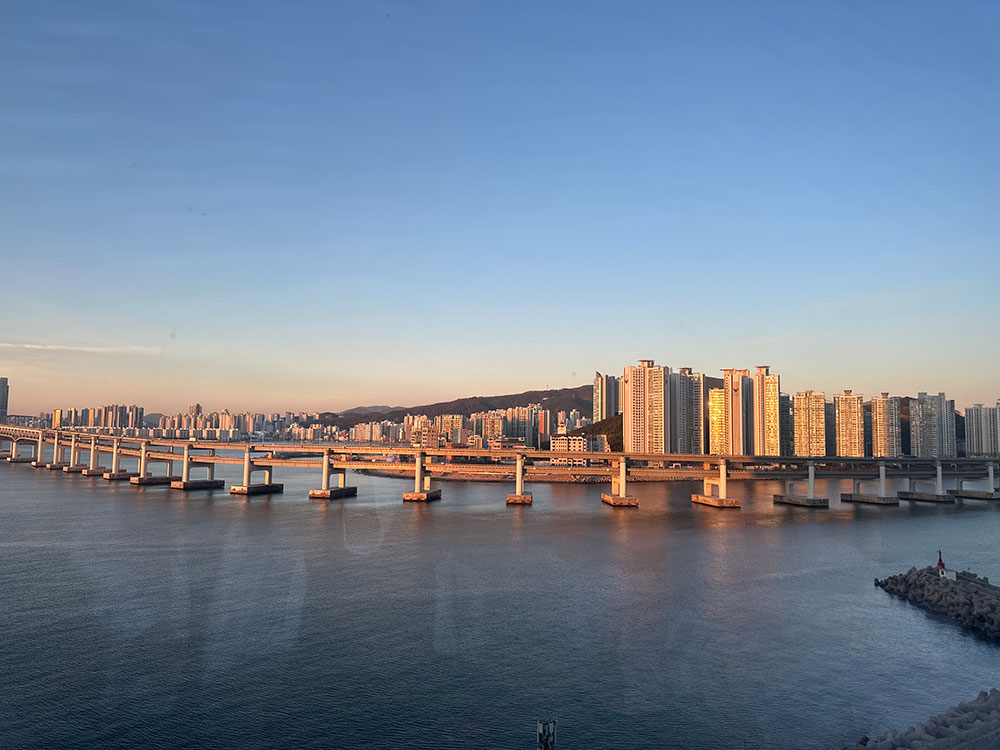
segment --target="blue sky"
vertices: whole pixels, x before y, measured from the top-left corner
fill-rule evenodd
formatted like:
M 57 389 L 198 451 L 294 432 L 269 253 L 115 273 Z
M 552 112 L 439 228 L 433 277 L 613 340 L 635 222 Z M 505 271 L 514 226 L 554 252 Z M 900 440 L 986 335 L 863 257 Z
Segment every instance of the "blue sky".
M 1000 256 L 1000 5 L 983 2 L 551 2 L 94 2 L 5 2 L 0 33 L 0 225 L 0 374 L 10 377 L 13 412 L 129 400 L 172 412 L 197 399 L 210 408 L 339 409 L 363 403 L 414 404 L 467 395 L 577 385 L 643 357 L 716 375 L 719 368 L 769 363 L 783 375 L 783 388 L 905 393 L 945 390 L 962 405 L 1000 398 L 997 276 Z

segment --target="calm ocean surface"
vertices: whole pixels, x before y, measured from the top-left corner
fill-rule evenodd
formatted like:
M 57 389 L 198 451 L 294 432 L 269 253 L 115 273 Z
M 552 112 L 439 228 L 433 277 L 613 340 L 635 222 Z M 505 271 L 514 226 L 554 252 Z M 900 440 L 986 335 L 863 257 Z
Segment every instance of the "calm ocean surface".
M 872 579 L 934 562 L 940 546 L 949 565 L 999 579 L 1000 504 L 967 501 L 951 508 L 904 503 L 898 508 L 854 507 L 834 501 L 829 511 L 771 505 L 778 483 L 730 482 L 731 491 L 744 499 L 742 511 L 691 506 L 692 483 L 631 485 L 641 502 L 638 510 L 602 506 L 599 485 L 530 485 L 533 507 L 506 508 L 507 484 L 443 483 L 444 498 L 428 506 L 400 502 L 412 481 L 350 475 L 359 497 L 326 505 L 305 499 L 319 472 L 277 471 L 286 494 L 246 502 L 222 492 L 185 494 L 162 488 L 138 488 L 0 462 L 0 747 L 167 747 L 534 748 L 535 719 L 557 717 L 560 748 L 836 748 L 890 727 L 904 728 L 1000 683 L 1000 649 L 875 588 Z M 824 494 L 851 490 L 847 485 L 818 483 Z M 236 480 L 239 467 L 222 467 L 217 476 Z

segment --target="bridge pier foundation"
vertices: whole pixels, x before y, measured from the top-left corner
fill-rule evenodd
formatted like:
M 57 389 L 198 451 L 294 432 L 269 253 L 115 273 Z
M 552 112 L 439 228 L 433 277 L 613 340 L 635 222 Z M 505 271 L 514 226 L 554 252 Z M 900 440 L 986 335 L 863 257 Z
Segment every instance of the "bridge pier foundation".
M 283 493 L 283 484 L 273 482 L 273 466 L 254 466 L 251 459 L 251 452 L 252 446 L 248 445 L 245 452 L 243 481 L 242 485 L 230 487 L 230 494 L 247 496 Z M 254 471 L 265 471 L 265 482 L 261 484 L 251 484 L 251 476 Z
M 515 481 L 515 493 L 506 495 L 506 505 L 530 505 L 532 502 L 532 494 L 524 492 L 524 456 L 519 454 L 516 456 Z
M 898 498 L 912 501 L 942 503 L 955 503 L 956 499 L 955 495 L 944 492 L 943 485 L 943 475 L 941 461 L 936 461 L 936 478 L 933 480 L 909 478 L 908 484 L 911 489 L 897 493 Z M 920 482 L 929 482 L 934 481 L 934 492 L 922 492 L 915 489 Z
M 634 496 L 629 496 L 627 492 L 628 472 L 628 461 L 627 457 L 623 456 L 618 462 L 618 477 L 612 476 L 612 482 L 611 493 L 602 493 L 601 497 L 603 503 L 616 507 L 638 507 L 638 499 Z
M 441 489 L 430 489 L 430 475 L 424 476 L 424 455 L 422 451 L 418 451 L 415 455 L 414 486 L 414 492 L 403 493 L 403 502 L 426 502 L 441 499 Z
M 857 478 L 853 478 L 853 493 L 841 493 L 840 498 L 842 502 L 849 502 L 880 505 L 899 505 L 899 498 L 895 496 L 887 496 L 887 485 L 885 464 L 881 461 L 879 465 L 878 494 L 863 493 L 863 483 L 868 480 Z
M 109 481 L 118 481 L 129 480 L 135 473 L 120 470 L 120 440 L 116 437 L 113 441 L 112 456 L 112 464 L 110 470 L 102 474 L 103 479 Z
M 322 462 L 322 479 L 321 488 L 309 490 L 308 497 L 312 500 L 325 500 L 340 499 L 346 497 L 352 497 L 357 495 L 357 487 L 346 487 L 346 469 L 336 471 L 338 486 L 333 489 L 330 485 L 331 470 L 330 463 L 330 449 L 324 449 Z
M 785 493 L 773 495 L 773 504 L 779 504 L 794 505 L 815 508 L 829 508 L 829 498 L 815 496 L 815 464 L 811 462 L 808 465 L 807 494 L 803 496 L 795 493 L 795 480 L 785 480 Z
M 992 500 L 1000 500 L 1000 493 L 996 490 L 994 482 L 993 464 L 991 462 L 986 465 L 987 475 L 980 480 L 972 479 L 964 479 L 960 477 L 956 478 L 956 489 L 952 490 L 948 490 L 948 494 L 953 495 L 958 498 L 969 499 Z M 986 484 L 987 490 L 964 489 L 965 482 L 982 482 Z
M 69 465 L 64 459 L 64 454 L 65 446 L 61 445 L 60 440 L 60 433 L 56 431 L 53 446 L 53 460 L 45 465 L 46 470 L 60 470 Z
M 722 508 L 740 508 L 741 504 L 739 498 L 729 498 L 727 492 L 727 463 L 724 459 L 719 461 L 719 475 L 717 480 L 705 478 L 703 482 L 703 494 L 692 494 L 691 499 L 692 503 Z

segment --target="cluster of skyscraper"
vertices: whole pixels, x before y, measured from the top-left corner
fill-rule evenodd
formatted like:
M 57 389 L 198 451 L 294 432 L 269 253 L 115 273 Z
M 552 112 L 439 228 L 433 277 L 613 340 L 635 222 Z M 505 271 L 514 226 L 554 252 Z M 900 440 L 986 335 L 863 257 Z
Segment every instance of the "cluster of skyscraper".
M 512 447 L 543 448 L 548 444 L 551 436 L 565 433 L 591 422 L 577 410 L 557 411 L 554 420 L 552 411 L 537 404 L 476 412 L 470 415 L 444 414 L 433 417 L 419 414 L 407 414 L 400 423 L 385 420 L 357 424 L 336 437 L 353 442 L 405 443 L 415 447 L 437 448 L 451 445 L 475 448 L 494 447 Z
M 684 367 L 674 372 L 670 367 L 656 365 L 653 360 L 641 360 L 637 366 L 625 366 L 621 378 L 597 373 L 593 385 L 593 405 L 595 422 L 622 413 L 624 451 L 639 453 L 675 453 L 720 455 L 882 457 L 909 455 L 920 457 L 953 457 L 957 455 L 955 404 L 942 393 L 931 396 L 921 392 L 916 399 L 882 394 L 865 403 L 862 395 L 846 390 L 828 402 L 823 392 L 808 390 L 790 396 L 781 392 L 779 375 L 765 365 L 754 369 L 724 369 L 722 378 L 708 377 Z M 983 445 L 997 447 L 999 431 L 996 410 L 980 407 L 984 413 L 983 432 Z

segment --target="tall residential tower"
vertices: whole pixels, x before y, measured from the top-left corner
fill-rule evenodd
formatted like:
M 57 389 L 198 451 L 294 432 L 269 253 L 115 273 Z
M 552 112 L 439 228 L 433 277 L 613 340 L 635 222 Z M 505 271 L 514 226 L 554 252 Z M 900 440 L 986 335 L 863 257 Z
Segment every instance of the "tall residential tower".
M 622 386 L 623 440 L 625 452 L 646 453 L 667 453 L 670 448 L 669 381 L 670 368 L 655 365 L 653 360 L 640 360 L 639 366 L 626 366 L 623 371 Z
M 606 375 L 596 372 L 593 384 L 593 421 L 598 422 L 616 416 L 619 412 L 619 379 L 612 375 Z
M 865 456 L 864 445 L 864 422 L 863 397 L 859 394 L 853 394 L 851 390 L 845 390 L 843 394 L 835 394 L 834 399 L 836 437 L 836 455 L 843 457 L 861 457 Z
M 781 420 L 780 397 L 780 375 L 769 373 L 769 366 L 757 366 L 753 379 L 753 421 L 754 429 L 753 448 L 754 455 L 763 456 L 781 456 Z

